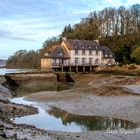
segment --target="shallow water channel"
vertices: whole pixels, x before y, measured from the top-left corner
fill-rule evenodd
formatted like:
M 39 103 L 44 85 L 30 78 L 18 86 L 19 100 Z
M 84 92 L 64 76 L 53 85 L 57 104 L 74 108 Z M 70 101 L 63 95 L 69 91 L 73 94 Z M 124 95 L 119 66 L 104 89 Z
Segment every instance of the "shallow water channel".
M 18 104 L 31 105 L 37 108 L 38 108 L 39 113 L 34 115 L 30 115 L 22 117 L 13 118 L 11 119 L 14 123 L 19 124 L 24 124 L 33 125 L 39 128 L 47 130 L 53 130 L 71 132 L 82 132 L 98 130 L 108 130 L 106 129 L 114 130 L 118 130 L 123 128 L 125 129 L 129 129 L 136 128 L 136 126 L 134 123 L 124 120 L 112 118 L 105 117 L 91 116 L 86 116 L 74 115 L 65 111 L 53 107 L 47 106 L 47 110 L 43 109 L 42 105 L 36 102 L 32 102 L 30 101 L 24 100 L 24 97 L 20 97 L 18 98 L 14 98 L 10 101 Z

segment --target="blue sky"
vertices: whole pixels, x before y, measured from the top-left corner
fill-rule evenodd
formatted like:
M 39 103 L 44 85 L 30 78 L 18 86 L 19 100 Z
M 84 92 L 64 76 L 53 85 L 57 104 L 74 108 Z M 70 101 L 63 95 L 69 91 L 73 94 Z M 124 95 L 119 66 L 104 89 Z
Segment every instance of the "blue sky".
M 59 35 L 62 31 L 65 25 L 78 23 L 81 19 L 82 18 L 86 17 L 91 11 L 97 10 L 101 10 L 106 7 L 116 7 L 116 8 L 122 5 L 125 6 L 129 6 L 136 3 L 140 3 L 140 0 L 0 0 L 0 58 L 6 59 L 16 51 L 21 49 L 32 50 L 36 50 L 41 48 L 42 47 L 42 43 L 48 38 Z

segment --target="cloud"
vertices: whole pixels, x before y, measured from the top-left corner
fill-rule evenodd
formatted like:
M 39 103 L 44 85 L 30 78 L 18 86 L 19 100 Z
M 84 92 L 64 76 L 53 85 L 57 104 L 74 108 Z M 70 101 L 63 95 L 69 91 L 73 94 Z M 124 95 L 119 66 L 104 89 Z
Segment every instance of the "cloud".
M 13 52 L 12 50 L 13 46 L 20 46 L 22 49 L 27 48 L 32 49 L 37 48 L 39 49 L 44 41 L 48 38 L 54 36 L 58 36 L 62 31 L 64 27 L 65 26 L 69 24 L 73 25 L 74 24 L 80 22 L 81 18 L 87 17 L 88 16 L 90 12 L 97 10 L 101 10 L 105 8 L 106 7 L 115 7 L 117 8 L 122 5 L 127 6 L 131 5 L 135 3 L 140 3 L 140 0 L 103 0 L 97 0 L 99 1 L 91 0 L 37 0 L 1 0 L 0 5 L 1 12 L 0 13 L 0 39 L 1 37 L 0 45 L 5 47 L 8 50 L 4 52 L 7 52 L 9 55 L 8 51 Z M 21 46 L 21 42 L 22 40 L 22 44 Z M 0 47 L 0 51 L 1 53 L 1 49 Z M 8 49 L 11 48 L 11 50 Z
M 129 6 L 133 5 L 134 4 L 140 4 L 140 0 L 126 0 L 124 4 L 124 5 Z
M 8 39 L 22 41 L 36 41 L 32 39 L 31 39 L 18 36 L 14 35 L 15 34 L 9 31 L 0 30 L 0 38 L 3 39 Z

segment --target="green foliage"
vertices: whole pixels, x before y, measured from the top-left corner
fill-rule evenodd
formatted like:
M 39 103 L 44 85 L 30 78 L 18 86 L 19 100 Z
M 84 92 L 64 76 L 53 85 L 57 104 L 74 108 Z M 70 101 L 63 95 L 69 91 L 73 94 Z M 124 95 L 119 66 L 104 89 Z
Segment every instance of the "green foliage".
M 60 44 L 60 37 L 53 37 L 49 39 L 48 39 L 44 42 L 42 47 L 39 51 L 39 56 L 42 57 L 49 47 L 52 47 L 53 45 Z
M 128 70 L 134 70 L 138 68 L 133 64 L 132 64 L 128 66 Z
M 116 59 L 116 61 L 124 64 L 130 64 L 131 62 L 131 58 L 130 57 L 131 51 L 130 47 L 126 46 L 125 47 L 121 47 L 117 49 L 115 53 Z
M 96 23 L 92 23 L 91 21 L 88 22 L 84 21 L 84 18 L 83 21 L 79 24 L 75 24 L 72 28 L 71 25 L 65 26 L 64 30 L 63 31 L 61 36 L 64 37 L 65 37 L 69 39 L 78 39 L 89 40 L 93 40 L 99 36 L 99 34 L 98 25 Z
M 134 58 L 136 62 L 136 64 L 140 64 L 140 45 L 136 47 L 133 51 L 131 55 L 131 58 Z
M 120 64 L 129 64 L 133 62 L 140 63 L 140 59 L 138 54 L 137 56 L 137 51 L 139 52 L 139 50 L 134 50 L 135 48 L 134 46 L 138 45 L 140 42 L 140 4 L 135 4 L 130 7 L 126 8 L 122 6 L 117 9 L 109 7 L 104 9 L 100 11 L 94 11 L 90 13 L 88 17 L 82 19 L 81 22 L 72 26 L 71 25 L 65 26 L 60 36 L 51 38 L 46 40 L 43 44 L 42 48 L 37 52 L 28 52 L 25 50 L 21 50 L 17 52 L 7 60 L 7 65 L 18 66 L 20 63 L 20 66 L 29 66 L 38 67 L 40 58 L 42 57 L 48 48 L 54 45 L 59 44 L 60 44 L 62 37 L 65 37 L 69 39 L 75 39 L 92 40 L 99 39 L 100 43 L 107 46 L 115 53 L 116 59 Z M 133 49 L 134 51 L 132 52 Z M 38 56 L 33 56 L 36 55 Z
M 32 51 L 20 50 L 16 52 L 14 54 L 8 58 L 6 65 L 7 67 L 11 67 L 20 68 L 18 67 L 22 68 L 20 67 L 25 68 L 39 68 L 40 66 L 40 60 L 38 52 L 37 52 L 30 50 Z

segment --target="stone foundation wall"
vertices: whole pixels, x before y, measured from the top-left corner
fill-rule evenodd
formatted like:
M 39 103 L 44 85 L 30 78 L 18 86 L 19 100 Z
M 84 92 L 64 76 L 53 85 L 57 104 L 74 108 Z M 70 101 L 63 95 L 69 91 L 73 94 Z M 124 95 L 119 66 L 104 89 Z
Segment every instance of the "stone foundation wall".
M 42 91 L 49 90 L 56 90 L 57 88 L 57 76 L 55 74 L 49 73 L 45 73 L 31 74 L 25 73 L 27 74 L 10 74 L 9 73 L 8 78 L 12 79 L 16 84 L 17 82 L 17 85 L 19 85 L 14 88 L 13 86 L 14 92 L 17 94 L 15 95 L 22 93 L 20 94 L 27 92 L 25 93 L 30 93 Z
M 42 58 L 41 61 L 41 69 L 51 69 L 52 65 L 51 60 L 50 58 Z

